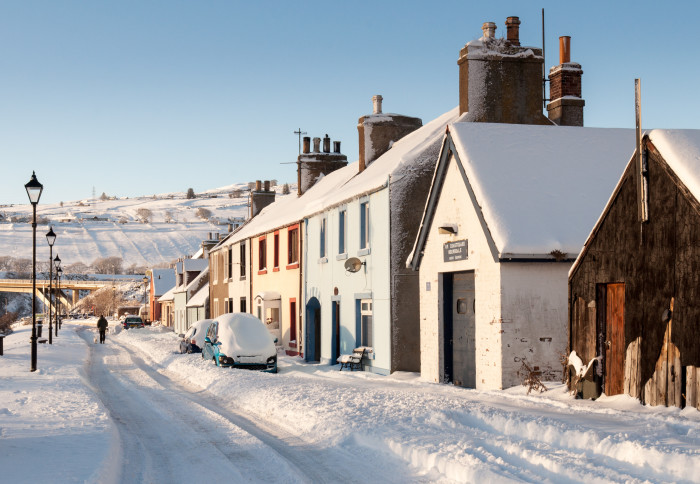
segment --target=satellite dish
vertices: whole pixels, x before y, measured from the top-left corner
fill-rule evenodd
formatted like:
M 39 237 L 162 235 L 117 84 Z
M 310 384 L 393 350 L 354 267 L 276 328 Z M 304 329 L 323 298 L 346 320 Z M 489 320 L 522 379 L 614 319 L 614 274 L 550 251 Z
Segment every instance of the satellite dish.
M 360 269 L 365 263 L 358 258 L 357 257 L 354 257 L 347 259 L 344 264 L 346 271 L 354 273 L 359 271 Z

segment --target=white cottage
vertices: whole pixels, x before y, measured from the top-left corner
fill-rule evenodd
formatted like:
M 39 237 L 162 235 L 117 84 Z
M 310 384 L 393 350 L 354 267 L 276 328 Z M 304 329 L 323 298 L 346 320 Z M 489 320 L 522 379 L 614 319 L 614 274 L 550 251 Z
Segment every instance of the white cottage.
M 318 181 L 309 193 L 303 225 L 304 254 L 303 263 L 305 318 L 305 357 L 307 361 L 335 364 L 337 357 L 361 345 L 373 348 L 364 368 L 383 375 L 398 370 L 419 372 L 418 278 L 403 265 L 413 242 L 443 134 L 447 123 L 457 118 L 457 108 L 422 127 L 420 119 L 381 112 L 381 96 L 374 96 L 375 112 L 359 119 L 360 159 Z
M 634 146 L 634 130 L 459 122 L 450 125 L 444 139 L 418 236 L 408 263 L 414 270 L 420 270 L 420 306 L 421 374 L 424 379 L 480 389 L 501 389 L 521 383 L 518 373 L 524 362 L 548 380 L 562 378 L 561 358 L 567 347 L 567 280 L 569 268 L 583 246 L 590 228 L 599 216 Z

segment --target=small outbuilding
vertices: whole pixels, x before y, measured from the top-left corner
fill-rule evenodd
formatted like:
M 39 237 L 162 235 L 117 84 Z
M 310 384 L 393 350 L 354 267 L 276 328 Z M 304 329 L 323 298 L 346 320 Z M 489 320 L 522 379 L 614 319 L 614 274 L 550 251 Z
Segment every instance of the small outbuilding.
M 487 123 L 457 122 L 449 125 L 439 157 L 416 243 L 407 264 L 420 272 L 420 340 L 421 376 L 427 380 L 480 389 L 501 389 L 522 383 L 521 371 L 533 371 L 546 380 L 560 379 L 564 370 L 560 360 L 567 350 L 567 279 L 569 270 L 587 236 L 586 226 L 593 224 L 604 206 L 617 176 L 634 144 L 634 130 Z
M 649 405 L 688 406 L 700 407 L 698 369 L 700 365 L 700 206 L 700 130 L 652 130 L 642 138 L 641 146 L 627 166 L 569 275 L 570 350 L 574 351 L 584 364 L 598 358 L 601 389 L 607 395 L 628 394 Z

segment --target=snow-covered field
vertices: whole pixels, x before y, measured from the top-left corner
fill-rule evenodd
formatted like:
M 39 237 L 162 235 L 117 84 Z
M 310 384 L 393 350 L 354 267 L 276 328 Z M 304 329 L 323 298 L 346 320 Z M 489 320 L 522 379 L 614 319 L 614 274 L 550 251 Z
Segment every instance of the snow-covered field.
M 386 377 L 360 372 L 338 371 L 338 367 L 305 364 L 299 358 L 281 357 L 279 374 L 217 368 L 197 355 L 176 354 L 177 338 L 172 332 L 156 327 L 109 334 L 105 345 L 93 345 L 93 320 L 88 327 L 66 323 L 52 346 L 39 345 L 38 372 L 29 372 L 29 329 L 24 326 L 5 339 L 5 355 L 0 358 L 0 471 L 5 482 L 126 482 L 134 478 L 156 482 L 219 480 L 223 474 L 231 481 L 267 482 L 350 481 L 399 482 L 700 482 L 700 412 L 694 409 L 646 407 L 626 396 L 603 397 L 596 402 L 571 399 L 562 385 L 552 385 L 546 393 L 528 396 L 524 387 L 485 392 L 423 382 L 414 374 L 399 373 Z M 133 474 L 145 466 L 151 474 Z
M 209 238 L 209 234 L 226 233 L 230 221 L 242 222 L 248 216 L 248 193 L 246 184 L 236 184 L 197 194 L 197 198 L 187 199 L 184 192 L 143 197 L 69 201 L 59 204 L 38 204 L 37 249 L 39 258 L 48 257 L 49 249 L 44 236 L 51 223 L 57 236 L 53 252 L 59 254 L 65 266 L 79 261 L 89 265 L 97 258 L 122 257 L 125 267 L 157 264 L 195 253 L 199 248 L 202 241 Z M 31 204 L 0 206 L 0 255 L 18 258 L 31 258 Z M 281 185 L 274 188 L 280 195 Z M 231 194 L 241 195 L 230 199 Z M 143 222 L 146 215 L 148 222 Z

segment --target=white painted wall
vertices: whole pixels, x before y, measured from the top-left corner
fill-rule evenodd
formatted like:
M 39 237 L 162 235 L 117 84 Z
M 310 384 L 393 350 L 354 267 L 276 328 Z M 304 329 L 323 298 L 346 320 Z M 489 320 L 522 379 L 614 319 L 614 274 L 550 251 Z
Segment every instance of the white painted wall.
M 391 357 L 390 291 L 389 280 L 389 210 L 388 189 L 383 189 L 365 198 L 352 200 L 345 205 L 331 209 L 307 219 L 304 228 L 304 307 L 313 296 L 321 303 L 321 362 L 335 364 L 331 359 L 332 350 L 332 301 L 339 301 L 341 316 L 341 353 L 349 352 L 357 346 L 356 321 L 356 300 L 365 296 L 373 300 L 373 318 L 374 358 L 371 362 L 371 370 L 380 373 L 389 373 Z M 369 199 L 370 209 L 370 240 L 369 253 L 363 253 L 360 249 L 360 204 Z M 343 254 L 338 253 L 338 227 L 339 211 L 344 207 L 347 211 L 347 251 Z M 327 217 L 328 243 L 328 257 L 322 260 L 320 256 L 320 224 L 323 217 Z M 357 257 L 366 263 L 357 273 L 349 273 L 344 268 L 344 263 L 350 257 Z M 334 288 L 338 288 L 338 295 L 334 297 Z

